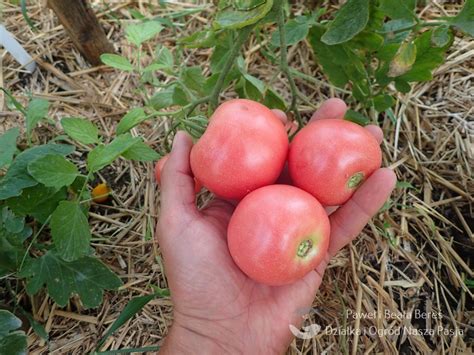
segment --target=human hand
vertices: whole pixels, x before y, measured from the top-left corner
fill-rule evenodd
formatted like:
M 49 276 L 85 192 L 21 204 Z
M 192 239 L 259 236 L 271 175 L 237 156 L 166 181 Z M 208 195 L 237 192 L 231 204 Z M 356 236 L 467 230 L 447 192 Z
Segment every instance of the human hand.
M 331 257 L 356 237 L 374 214 L 381 208 L 393 189 L 396 181 L 395 175 L 391 170 L 384 168 L 377 170 L 356 192 L 350 200 L 330 215 L 331 229 L 330 246 L 322 263 L 302 279 L 290 285 L 273 287 L 257 283 L 240 271 L 233 261 L 229 253 L 226 240 L 227 226 L 234 208 L 233 203 L 217 198 L 199 211 L 195 204 L 194 182 L 189 163 L 189 158 L 192 142 L 189 136 L 179 131 L 175 138 L 172 151 L 162 173 L 161 182 L 161 213 L 157 228 L 157 235 L 162 254 L 174 308 L 174 323 L 162 348 L 162 352 L 183 353 L 283 353 L 289 345 L 293 337 L 289 329 L 290 324 L 300 328 L 302 319 L 297 310 L 310 307 L 321 282 L 324 271 Z M 312 119 L 342 119 L 347 108 L 341 100 L 331 98 L 314 114 Z M 367 126 L 368 130 L 381 142 L 383 133 L 377 126 Z

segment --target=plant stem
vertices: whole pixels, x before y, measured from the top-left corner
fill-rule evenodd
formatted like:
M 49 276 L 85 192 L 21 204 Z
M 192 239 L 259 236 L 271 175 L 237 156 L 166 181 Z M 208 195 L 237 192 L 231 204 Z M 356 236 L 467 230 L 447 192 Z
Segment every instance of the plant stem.
M 219 95 L 221 91 L 224 84 L 225 80 L 231 69 L 236 59 L 240 53 L 241 48 L 245 43 L 254 27 L 255 26 L 251 25 L 240 30 L 237 37 L 235 42 L 231 50 L 228 58 L 224 65 L 223 69 L 219 76 L 213 91 L 210 96 L 210 100 L 211 108 L 215 109 L 218 104 Z
M 277 19 L 277 23 L 280 36 L 280 58 L 281 60 L 280 67 L 282 71 L 287 77 L 292 95 L 291 107 L 290 108 L 294 113 L 300 128 L 304 126 L 299 112 L 297 107 L 298 91 L 294 80 L 290 71 L 287 55 L 287 43 L 285 29 L 284 27 L 285 17 L 283 2 L 282 0 L 277 0 L 275 4 L 279 9 Z

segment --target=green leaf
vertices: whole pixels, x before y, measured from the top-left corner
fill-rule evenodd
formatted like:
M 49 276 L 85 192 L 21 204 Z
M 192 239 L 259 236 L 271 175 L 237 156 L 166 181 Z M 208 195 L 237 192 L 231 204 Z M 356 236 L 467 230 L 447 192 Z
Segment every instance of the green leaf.
M 215 18 L 215 25 L 220 28 L 240 29 L 255 23 L 267 15 L 272 8 L 273 4 L 273 0 L 257 0 L 257 5 L 255 4 L 251 6 L 240 4 L 239 6 L 239 1 L 219 0 L 219 10 Z
M 409 72 L 416 60 L 417 54 L 417 48 L 415 44 L 411 42 L 407 42 L 402 44 L 398 50 L 390 64 L 389 71 L 387 75 L 390 77 L 397 77 Z
M 353 110 L 347 110 L 344 119 L 358 124 L 362 126 L 368 125 L 367 124 L 371 121 L 366 116 L 360 113 Z
M 152 300 L 159 297 L 161 295 L 154 294 L 150 294 L 150 295 L 134 297 L 129 301 L 120 314 L 101 339 L 98 343 L 97 348 L 100 348 L 104 343 L 108 337 L 109 337 L 131 318 L 142 310 L 142 308 Z
M 117 126 L 116 131 L 117 134 L 119 135 L 127 132 L 148 118 L 143 108 L 134 108 L 128 112 L 121 120 Z
M 172 86 L 157 92 L 152 96 L 147 104 L 147 105 L 152 107 L 153 109 L 158 110 L 172 106 L 174 102 L 173 99 L 174 92 L 175 90 L 175 86 Z
M 262 99 L 265 92 L 265 84 L 259 79 L 249 74 L 244 72 L 243 75 L 244 81 L 245 79 L 244 86 L 244 90 L 246 97 L 254 100 L 258 101 Z
M 122 156 L 127 159 L 137 161 L 155 161 L 160 159 L 160 155 L 151 148 L 148 145 L 141 141 L 139 141 L 123 153 Z
M 23 230 L 24 226 L 24 218 L 16 216 L 6 207 L 4 207 L 2 211 L 2 218 L 5 230 L 10 233 L 14 234 L 18 234 L 19 233 Z
M 405 81 L 397 78 L 395 80 L 395 86 L 398 91 L 402 93 L 408 93 L 411 89 L 411 85 Z
M 48 293 L 59 306 L 64 307 L 73 294 L 78 294 L 85 308 L 94 308 L 100 305 L 103 295 L 104 290 L 114 290 L 121 286 L 122 283 L 118 277 L 96 258 L 88 256 L 82 258 L 71 262 L 67 262 L 63 260 L 53 251 L 49 251 L 40 258 L 33 259 L 27 263 L 20 273 L 20 276 L 28 278 L 26 287 L 27 293 L 31 295 L 35 294 L 46 284 Z
M 384 42 L 384 38 L 380 35 L 376 33 L 363 31 L 353 38 L 350 43 L 355 46 L 364 51 L 376 51 L 382 46 Z
M 211 29 L 204 29 L 206 30 L 196 32 L 186 37 L 178 39 L 178 43 L 185 46 L 187 48 L 207 48 L 214 47 L 217 42 L 216 39 L 216 32 Z
M 110 144 L 106 145 L 98 146 L 88 154 L 87 163 L 88 168 L 91 172 L 95 172 L 110 164 L 138 141 L 141 139 L 137 137 L 133 137 L 128 133 L 117 136 Z
M 443 47 L 447 45 L 450 41 L 452 36 L 450 28 L 447 26 L 439 26 L 434 29 L 432 33 L 431 40 L 433 44 L 437 47 Z
M 474 0 L 466 0 L 463 9 L 459 12 L 457 16 L 449 19 L 450 24 L 465 33 L 469 35 L 474 37 Z
M 93 123 L 88 120 L 75 117 L 70 117 L 61 119 L 61 124 L 66 134 L 70 136 L 73 139 L 83 144 L 92 144 L 99 143 L 98 129 Z
M 88 221 L 81 208 L 79 203 L 71 201 L 61 201 L 51 217 L 50 225 L 52 238 L 55 246 L 60 256 L 66 261 L 74 261 L 86 255 L 89 251 L 89 246 L 91 235 Z
M 19 135 L 19 128 L 15 127 L 8 130 L 0 136 L 0 168 L 10 164 L 12 162 L 14 154 L 17 151 L 16 142 Z
M 159 22 L 155 21 L 148 21 L 139 24 L 133 25 L 129 25 L 125 30 L 127 40 L 137 46 L 140 46 L 144 42 L 151 39 L 161 32 L 163 26 Z
M 122 56 L 115 54 L 111 54 L 107 53 L 100 56 L 101 60 L 104 64 L 117 69 L 125 71 L 133 71 L 134 67 L 130 61 L 126 58 Z
M 31 132 L 35 127 L 38 123 L 40 121 L 45 118 L 48 112 L 49 107 L 49 103 L 47 100 L 38 98 L 33 98 L 26 109 L 26 120 L 27 136 L 29 137 L 31 136 Z
M 279 109 L 283 111 L 285 111 L 287 107 L 287 106 L 283 98 L 275 91 L 271 89 L 267 89 L 265 94 L 265 98 L 264 99 L 263 104 L 271 109 Z
M 374 97 L 374 107 L 377 112 L 382 112 L 389 108 L 390 108 L 394 105 L 395 101 L 390 95 L 382 94 L 381 94 Z
M 284 26 L 285 33 L 288 46 L 294 45 L 305 39 L 308 34 L 310 25 L 313 23 L 312 19 L 306 16 L 300 16 L 296 18 L 289 20 Z M 271 40 L 271 45 L 276 47 L 280 47 L 280 33 L 278 30 L 273 33 Z
M 75 179 L 79 173 L 75 165 L 60 155 L 51 155 L 51 154 L 39 158 L 29 163 L 27 168 L 30 175 L 42 184 L 48 187 L 53 187 L 58 188 L 65 186 L 69 186 Z
M 393 19 L 411 19 L 415 18 L 415 12 L 416 0 L 380 0 L 380 10 L 389 17 Z
M 444 54 L 449 47 L 452 40 L 452 36 L 449 42 L 445 47 L 436 47 L 431 44 L 432 30 L 424 32 L 414 42 L 417 49 L 417 58 L 410 71 L 399 78 L 407 82 L 420 81 L 432 80 L 432 71 L 444 62 Z
M 417 22 L 413 19 L 409 18 L 403 18 L 399 19 L 393 20 L 384 23 L 382 29 L 378 32 L 382 33 L 386 33 L 397 32 L 404 30 L 411 29 L 416 23 Z
M 4 337 L 6 335 L 10 332 L 19 328 L 20 328 L 22 323 L 20 319 L 15 316 L 11 313 L 5 310 L 0 310 L 0 337 Z
M 7 206 L 16 214 L 22 216 L 32 216 L 41 223 L 45 223 L 61 201 L 67 199 L 67 191 L 65 187 L 59 190 L 53 188 L 49 188 L 43 185 L 39 184 L 38 185 L 26 188 L 22 192 L 20 196 L 13 197 L 6 200 Z
M 27 337 L 23 331 L 17 330 L 21 327 L 22 323 L 20 319 L 15 316 L 11 313 L 5 310 L 0 310 L 0 354 L 11 355 L 27 355 Z
M 155 52 L 156 58 L 155 62 L 160 65 L 164 68 L 172 69 L 174 65 L 174 60 L 173 55 L 169 49 L 167 47 L 163 46 L 158 46 Z
M 201 94 L 203 93 L 203 87 L 205 83 L 206 79 L 203 75 L 201 67 L 195 66 L 191 67 L 186 67 L 182 70 L 181 75 L 181 79 L 184 85 L 189 89 Z
M 322 42 L 331 45 L 347 42 L 363 30 L 366 26 L 369 20 L 369 1 L 365 0 L 348 0 L 337 13 L 335 19 L 330 24 L 326 33 L 321 38 Z
M 230 48 L 221 44 L 216 46 L 211 56 L 210 65 L 211 70 L 213 74 L 219 73 L 222 71 L 231 53 L 230 52 Z
M 173 103 L 174 105 L 183 106 L 187 105 L 189 102 L 190 101 L 186 93 L 179 84 L 174 87 L 173 96 L 172 95 L 173 100 Z
M 37 146 L 24 151 L 18 155 L 10 166 L 6 174 L 0 182 L 0 200 L 11 198 L 9 197 L 19 196 L 24 188 L 37 185 L 38 183 L 35 179 L 28 174 L 27 167 L 30 162 L 48 154 L 59 154 L 64 156 L 74 152 L 74 147 L 69 145 L 55 144 L 48 144 L 46 145 Z

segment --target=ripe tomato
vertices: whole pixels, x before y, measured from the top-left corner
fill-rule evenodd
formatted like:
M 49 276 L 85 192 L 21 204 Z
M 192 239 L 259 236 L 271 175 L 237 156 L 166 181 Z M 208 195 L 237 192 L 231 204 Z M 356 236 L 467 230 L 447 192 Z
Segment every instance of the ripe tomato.
M 169 157 L 169 154 L 168 154 L 164 156 L 155 164 L 154 174 L 155 172 L 155 178 L 158 185 L 160 185 L 161 181 L 161 173 L 165 165 L 165 164 Z M 201 190 L 202 186 L 195 178 L 195 192 L 197 193 Z
M 369 132 L 362 127 L 354 123 L 339 119 L 322 119 L 311 123 L 301 130 L 295 137 L 290 146 L 288 161 L 290 175 L 294 185 L 299 187 L 315 196 L 324 205 L 332 206 L 345 203 L 365 179 L 381 166 L 382 156 L 381 150 L 377 141 Z
M 231 218 L 228 228 L 228 245 L 231 256 L 239 268 L 252 279 L 265 284 L 274 286 L 288 284 L 301 278 L 316 267 L 321 262 L 327 251 L 329 243 L 330 229 L 329 219 L 324 209 L 318 201 L 308 193 L 296 187 L 287 185 L 271 185 L 256 190 L 247 195 L 238 205 Z
M 204 134 L 191 150 L 191 165 L 194 175 L 201 183 L 218 196 L 230 199 L 240 199 L 250 192 L 260 187 L 274 183 L 278 177 L 284 165 L 288 150 L 288 138 L 283 124 L 270 109 L 254 101 L 243 99 L 238 99 L 225 102 L 219 107 L 210 119 L 209 126 Z

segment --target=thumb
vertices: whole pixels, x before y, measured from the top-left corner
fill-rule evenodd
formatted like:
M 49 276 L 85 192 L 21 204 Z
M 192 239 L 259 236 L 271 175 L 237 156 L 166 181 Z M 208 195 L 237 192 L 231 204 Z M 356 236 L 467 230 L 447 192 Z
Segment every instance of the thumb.
M 189 160 L 190 156 L 190 152 L 193 145 L 192 141 L 189 135 L 182 131 L 178 131 L 174 138 L 172 150 L 163 168 L 161 183 L 161 211 L 164 213 L 179 214 L 191 211 L 196 210 L 195 201 L 195 193 L 194 180 L 192 174 Z

